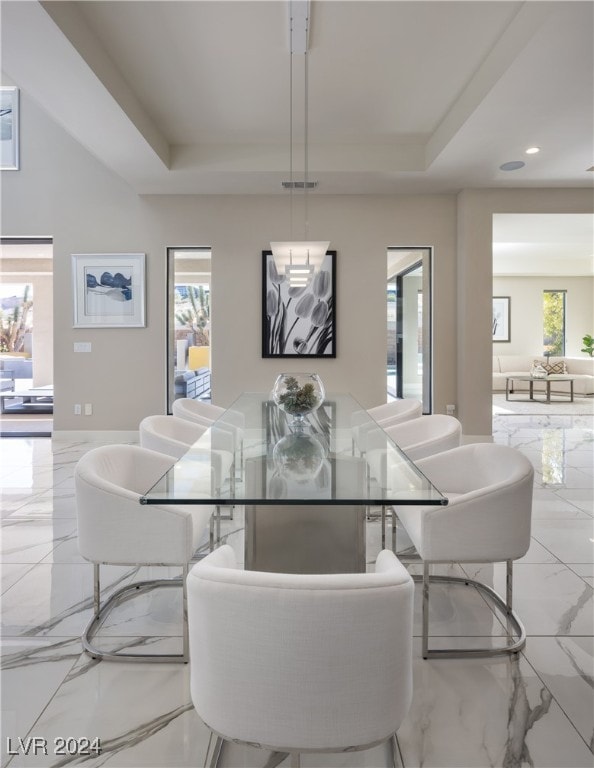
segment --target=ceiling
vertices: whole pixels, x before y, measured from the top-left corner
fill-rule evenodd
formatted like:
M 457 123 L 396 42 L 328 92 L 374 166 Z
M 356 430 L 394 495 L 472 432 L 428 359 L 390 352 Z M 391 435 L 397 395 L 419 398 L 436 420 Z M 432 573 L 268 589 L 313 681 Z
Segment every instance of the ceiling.
M 319 185 L 312 194 L 372 194 L 454 192 L 467 187 L 592 187 L 594 128 L 593 2 L 484 1 L 312 0 L 308 55 L 308 172 Z M 280 183 L 289 178 L 289 0 L 150 0 L 18 2 L 2 0 L 2 70 L 88 150 L 141 194 L 286 194 Z M 304 56 L 293 55 L 294 180 L 303 179 Z M 526 166 L 510 173 L 499 169 L 501 163 L 522 160 Z M 537 155 L 524 154 L 530 145 L 542 148 Z

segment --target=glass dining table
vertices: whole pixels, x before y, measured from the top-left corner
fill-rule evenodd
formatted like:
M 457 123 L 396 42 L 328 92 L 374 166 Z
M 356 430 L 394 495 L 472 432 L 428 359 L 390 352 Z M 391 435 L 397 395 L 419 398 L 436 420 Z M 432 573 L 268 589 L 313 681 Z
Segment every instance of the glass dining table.
M 265 393 L 243 393 L 232 405 L 141 499 L 141 504 L 211 504 L 219 521 L 222 507 L 230 507 L 236 524 L 243 523 L 244 567 L 255 570 L 309 573 L 362 572 L 366 567 L 366 520 L 375 512 L 382 518 L 382 532 L 387 508 L 393 505 L 445 505 L 448 501 L 353 397 L 347 394 L 327 394 L 323 404 L 305 418 L 305 424 L 295 424 Z

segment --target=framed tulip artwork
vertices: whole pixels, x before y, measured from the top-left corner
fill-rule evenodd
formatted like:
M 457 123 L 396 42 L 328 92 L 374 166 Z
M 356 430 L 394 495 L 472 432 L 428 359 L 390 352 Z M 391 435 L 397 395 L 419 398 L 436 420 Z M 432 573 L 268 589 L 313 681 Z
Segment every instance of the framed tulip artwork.
M 291 287 L 285 274 L 277 268 L 271 251 L 263 251 L 262 334 L 262 358 L 336 358 L 336 251 L 328 251 L 320 267 L 305 287 Z
M 83 328 L 145 327 L 145 253 L 127 253 L 125 254 L 72 254 L 72 263 L 74 314 L 74 327 Z

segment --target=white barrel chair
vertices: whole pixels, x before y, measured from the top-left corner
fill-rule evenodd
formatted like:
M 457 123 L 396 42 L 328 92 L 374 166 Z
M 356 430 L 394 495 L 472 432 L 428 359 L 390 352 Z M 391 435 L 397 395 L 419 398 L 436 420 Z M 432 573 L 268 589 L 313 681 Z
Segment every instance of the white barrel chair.
M 78 546 L 80 554 L 94 565 L 94 614 L 84 631 L 82 638 L 84 650 L 95 658 L 117 661 L 133 661 L 188 662 L 188 649 L 186 579 L 189 561 L 202 543 L 214 510 L 211 505 L 141 505 L 140 499 L 176 462 L 172 457 L 133 445 L 108 445 L 92 449 L 79 460 L 75 469 L 75 491 L 78 526 Z M 112 608 L 133 596 L 158 587 L 181 587 L 183 598 L 182 625 L 182 654 L 139 654 L 120 651 L 108 652 L 93 645 L 93 638 Z M 138 581 L 117 590 L 101 605 L 100 566 L 104 564 L 134 566 L 164 565 L 182 567 L 182 578 Z
M 442 414 L 419 416 L 419 417 L 377 430 L 369 434 L 366 456 L 371 480 L 375 479 L 382 487 L 386 487 L 388 474 L 391 470 L 390 457 L 386 450 L 386 434 L 414 463 L 418 460 L 459 446 L 462 433 L 462 425 L 455 417 Z M 393 547 L 395 550 L 396 517 L 392 508 L 392 529 Z M 385 543 L 385 511 L 382 511 L 382 547 Z
M 418 460 L 459 446 L 462 434 L 462 426 L 459 420 L 452 416 L 441 414 L 431 414 L 383 427 L 385 432 L 413 462 Z
M 245 420 L 243 414 L 208 403 L 189 398 L 179 398 L 173 401 L 172 412 L 174 416 L 209 427 L 216 423 L 218 432 L 229 431 L 232 437 L 235 455 L 235 467 L 239 469 L 240 474 L 243 478 L 243 437 L 245 426 Z
M 412 619 L 414 586 L 410 575 L 392 552 L 384 549 L 377 558 L 375 573 L 358 573 L 315 575 L 238 570 L 232 548 L 225 544 L 191 569 L 188 579 L 191 696 L 198 715 L 218 737 L 211 766 L 227 740 L 284 753 L 354 751 L 390 740 L 394 750 L 394 734 L 409 710 L 412 694 Z
M 423 630 L 423 658 L 475 656 L 489 656 L 517 652 L 525 645 L 526 636 L 524 628 L 512 605 L 513 562 L 526 554 L 530 544 L 534 470 L 530 462 L 518 449 L 500 445 L 483 443 L 465 445 L 419 460 L 416 465 L 448 499 L 448 505 L 431 507 L 399 506 L 394 508 L 401 523 L 423 561 Z M 429 649 L 429 589 L 432 582 L 455 582 L 474 586 L 503 613 L 508 627 L 508 644 L 503 647 Z M 494 563 L 506 561 L 506 595 L 505 600 L 489 586 L 469 578 L 429 575 L 429 565 L 436 563 Z
M 208 426 L 195 423 L 173 416 L 157 414 L 145 417 L 139 424 L 139 433 L 140 445 L 145 448 L 167 454 L 175 458 L 181 458 L 188 450 L 190 446 L 197 442 L 207 430 Z
M 158 414 L 145 417 L 139 425 L 140 446 L 178 458 L 184 456 L 207 431 L 211 427 L 171 415 Z M 201 457 L 206 459 L 211 472 L 203 478 L 206 485 L 205 492 L 219 495 L 224 494 L 223 485 L 226 479 L 229 478 L 229 494 L 233 497 L 235 493 L 235 443 L 233 434 L 225 429 L 211 429 L 209 440 L 205 440 L 203 446 L 192 450 L 193 457 L 198 461 Z M 223 517 L 217 504 L 215 521 L 216 525 L 216 538 L 220 539 L 220 521 Z M 230 505 L 227 519 L 233 519 L 233 507 Z
M 366 452 L 374 435 L 379 433 L 386 427 L 418 418 L 422 415 L 422 403 L 415 399 L 409 398 L 396 400 L 389 403 L 383 404 L 361 412 L 353 414 L 351 427 L 352 431 L 353 445 L 362 455 Z
M 385 434 L 413 461 L 418 460 L 452 448 L 459 447 L 463 430 L 460 421 L 452 416 L 440 414 L 422 416 L 408 421 L 382 428 L 382 433 L 378 432 L 371 434 L 368 443 L 368 460 L 371 465 L 374 461 L 374 456 L 378 459 L 385 454 Z
M 378 423 L 382 425 L 401 423 L 410 419 L 416 418 L 422 415 L 422 402 L 413 398 L 405 398 L 403 399 L 397 399 L 393 401 L 373 407 L 366 412 Z

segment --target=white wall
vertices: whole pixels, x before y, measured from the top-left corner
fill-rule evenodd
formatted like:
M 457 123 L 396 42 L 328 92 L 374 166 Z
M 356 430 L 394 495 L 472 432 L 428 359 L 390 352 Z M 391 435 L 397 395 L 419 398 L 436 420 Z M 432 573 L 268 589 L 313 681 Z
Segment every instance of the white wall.
M 487 436 L 491 433 L 491 377 L 492 213 L 497 212 L 591 212 L 593 199 L 589 190 L 468 190 L 460 195 L 372 196 L 310 196 L 309 238 L 330 240 L 337 253 L 337 360 L 262 360 L 261 355 L 261 252 L 273 240 L 285 240 L 289 231 L 289 204 L 285 196 L 138 196 L 74 141 L 21 93 L 21 171 L 2 174 L 2 235 L 54 237 L 54 430 L 135 430 L 144 415 L 166 411 L 166 250 L 167 246 L 212 246 L 212 284 L 213 390 L 215 403 L 228 406 L 243 389 L 268 389 L 281 370 L 316 370 L 330 390 L 350 391 L 366 408 L 385 400 L 386 318 L 386 248 L 401 245 L 434 246 L 434 411 L 444 412 L 446 403 L 457 403 L 466 434 Z M 147 327 L 143 329 L 72 329 L 71 253 L 146 252 L 147 256 Z M 73 416 L 73 404 L 93 403 L 93 416 Z M 73 354 L 73 341 L 91 341 L 92 354 Z
M 566 290 L 566 356 L 583 356 L 581 339 L 584 335 L 593 333 L 594 323 L 594 277 L 493 277 L 493 295 L 511 297 L 511 342 L 499 342 L 493 344 L 493 354 L 518 354 L 539 356 L 543 354 L 543 290 Z

